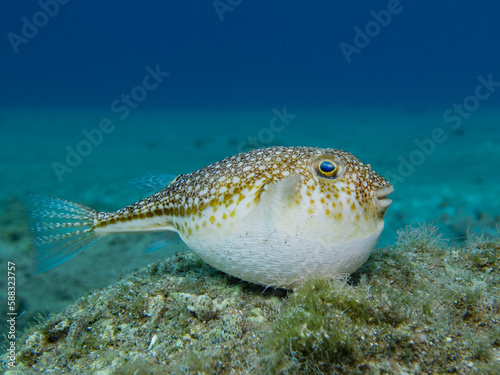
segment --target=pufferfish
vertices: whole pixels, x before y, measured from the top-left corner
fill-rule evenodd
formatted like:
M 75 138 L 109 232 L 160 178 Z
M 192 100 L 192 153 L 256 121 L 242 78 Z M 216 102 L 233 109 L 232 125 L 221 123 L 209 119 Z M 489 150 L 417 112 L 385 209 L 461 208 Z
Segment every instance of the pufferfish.
M 246 281 L 267 286 L 289 288 L 299 285 L 301 281 L 310 276 L 331 276 L 353 273 L 365 262 L 376 245 L 384 226 L 383 216 L 392 202 L 386 196 L 394 191 L 390 183 L 353 155 L 342 150 L 305 147 L 270 147 L 237 154 L 188 174 L 179 175 L 160 191 L 115 212 L 99 212 L 82 205 L 51 197 L 34 195 L 32 216 L 35 220 L 31 228 L 35 235 L 34 243 L 39 249 L 41 270 L 49 269 L 69 259 L 100 238 L 115 233 L 166 231 L 174 232 L 204 261 L 219 270 Z

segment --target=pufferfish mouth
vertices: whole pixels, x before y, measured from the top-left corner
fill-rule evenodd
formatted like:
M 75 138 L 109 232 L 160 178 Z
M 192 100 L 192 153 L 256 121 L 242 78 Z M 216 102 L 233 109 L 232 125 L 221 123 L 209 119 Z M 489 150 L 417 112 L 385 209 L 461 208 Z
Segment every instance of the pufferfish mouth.
M 376 192 L 375 190 L 375 194 L 376 200 L 375 198 L 376 203 L 380 208 L 381 210 L 385 210 L 392 204 L 392 200 L 388 198 L 387 199 L 387 195 L 391 194 L 394 190 L 395 189 L 392 186 L 386 187 L 377 190 Z

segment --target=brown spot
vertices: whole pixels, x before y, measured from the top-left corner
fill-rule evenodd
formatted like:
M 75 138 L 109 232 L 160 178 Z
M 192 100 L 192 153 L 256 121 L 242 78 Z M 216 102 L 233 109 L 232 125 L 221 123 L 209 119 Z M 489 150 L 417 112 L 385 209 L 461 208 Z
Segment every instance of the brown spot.
M 154 215 L 159 216 L 163 215 L 162 214 L 162 210 L 158 208 L 153 211 Z

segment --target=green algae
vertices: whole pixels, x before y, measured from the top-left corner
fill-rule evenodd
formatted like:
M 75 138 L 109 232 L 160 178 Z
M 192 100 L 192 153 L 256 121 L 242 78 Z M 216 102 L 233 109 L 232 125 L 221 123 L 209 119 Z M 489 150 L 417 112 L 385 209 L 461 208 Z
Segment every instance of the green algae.
M 500 374 L 500 239 L 471 235 L 466 243 L 460 246 L 449 245 L 432 224 L 399 230 L 397 244 L 376 250 L 360 270 L 347 278 L 307 280 L 295 291 L 265 289 L 228 276 L 209 267 L 191 253 L 181 253 L 170 259 L 158 262 L 125 277 L 109 287 L 88 294 L 62 312 L 28 328 L 18 345 L 17 368 L 6 373 L 34 374 L 54 371 L 60 374 L 159 374 L 166 373 L 189 374 L 256 374 L 279 373 L 302 374 L 424 374 L 431 373 Z

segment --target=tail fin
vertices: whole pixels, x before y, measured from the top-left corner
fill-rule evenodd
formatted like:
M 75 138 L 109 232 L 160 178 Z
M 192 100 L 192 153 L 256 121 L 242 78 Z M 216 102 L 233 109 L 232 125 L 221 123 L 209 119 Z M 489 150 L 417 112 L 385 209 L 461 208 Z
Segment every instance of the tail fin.
M 31 219 L 30 230 L 35 236 L 33 242 L 38 251 L 38 264 L 37 271 L 42 272 L 48 270 L 57 266 L 68 260 L 95 242 L 100 238 L 94 231 L 94 223 L 97 216 L 98 212 L 85 206 L 75 203 L 53 197 L 40 195 L 30 195 L 29 200 L 31 207 L 29 214 Z

